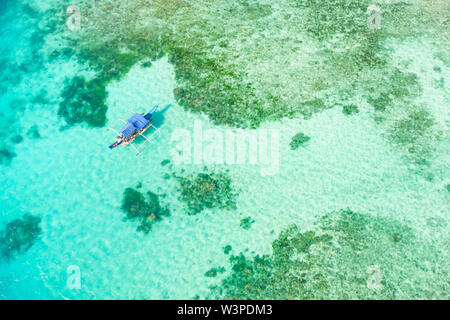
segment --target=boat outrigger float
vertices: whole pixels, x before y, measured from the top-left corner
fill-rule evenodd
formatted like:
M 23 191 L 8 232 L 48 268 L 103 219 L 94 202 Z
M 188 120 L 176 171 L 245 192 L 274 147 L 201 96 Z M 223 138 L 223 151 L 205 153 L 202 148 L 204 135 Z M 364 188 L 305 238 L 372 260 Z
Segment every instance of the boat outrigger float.
M 145 142 L 151 142 L 151 140 L 155 135 L 159 133 L 159 129 L 152 125 L 152 114 L 157 110 L 158 106 L 154 106 L 151 111 L 144 115 L 135 112 L 131 110 L 129 111 L 134 113 L 131 118 L 126 121 L 120 118 L 110 127 L 107 127 L 113 131 L 117 134 L 116 141 L 108 148 L 113 149 L 121 145 L 125 146 L 130 145 L 136 150 L 138 156 L 142 150 L 137 149 L 132 143 L 137 136 L 143 136 L 147 141 Z M 119 121 L 123 122 L 125 125 L 120 131 L 116 131 L 113 127 Z M 149 138 L 142 134 L 151 127 L 155 129 L 155 130 Z

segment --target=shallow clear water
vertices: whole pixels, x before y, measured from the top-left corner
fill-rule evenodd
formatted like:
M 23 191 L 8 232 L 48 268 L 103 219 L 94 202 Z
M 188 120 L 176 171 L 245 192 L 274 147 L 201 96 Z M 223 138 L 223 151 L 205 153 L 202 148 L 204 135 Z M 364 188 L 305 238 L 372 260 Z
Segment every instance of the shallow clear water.
M 440 139 L 431 141 L 430 165 L 424 167 L 411 162 L 407 153 L 389 140 L 383 123 L 374 121 L 371 107 L 357 94 L 351 99 L 358 105 L 359 113 L 348 117 L 339 105 L 314 114 L 309 118 L 297 116 L 264 122 L 254 131 L 258 137 L 267 132 L 276 132 L 279 137 L 277 153 L 280 162 L 272 175 L 261 174 L 269 164 L 260 162 L 229 165 L 207 164 L 209 172 L 226 170 L 238 194 L 234 210 L 211 208 L 193 216 L 187 214 L 176 179 L 165 175 L 201 172 L 206 164 L 174 164 L 176 143 L 173 138 L 181 128 L 194 135 L 196 124 L 204 129 L 217 129 L 220 136 L 237 129 L 215 124 L 204 114 L 190 112 L 180 106 L 172 93 L 178 86 L 175 69 L 166 55 L 154 61 L 150 68 L 137 63 L 119 80 L 107 84 L 108 125 L 132 109 L 143 113 L 156 103 L 162 107 L 154 118 L 162 133 L 137 157 L 132 149 L 122 148 L 110 152 L 107 148 L 115 135 L 105 128 L 91 128 L 85 125 L 67 126 L 57 113 L 65 80 L 79 74 L 88 75 L 93 72 L 73 58 L 48 60 L 48 53 L 59 48 L 58 38 L 42 29 L 49 8 L 56 5 L 52 2 L 30 2 L 37 12 L 18 12 L 19 5 L 10 1 L 0 6 L 0 52 L 4 60 L 1 88 L 0 147 L 15 154 L 0 164 L 0 233 L 12 221 L 28 213 L 41 218 L 39 237 L 28 250 L 15 255 L 13 259 L 0 259 L 0 299 L 185 299 L 210 297 L 210 286 L 219 284 L 231 272 L 229 258 L 223 251 L 223 246 L 232 245 L 233 255 L 243 251 L 249 257 L 259 254 L 272 254 L 272 243 L 287 226 L 295 224 L 303 231 L 314 229 L 318 218 L 327 213 L 349 208 L 353 211 L 397 221 L 411 228 L 417 239 L 406 248 L 408 252 L 392 251 L 381 269 L 381 276 L 387 275 L 399 288 L 393 298 L 448 298 L 449 244 L 448 220 L 449 208 L 449 96 L 448 83 L 450 66 L 433 57 L 435 43 L 412 38 L 392 42 L 393 61 L 410 61 L 403 69 L 416 74 L 423 88 L 417 103 L 426 104 L 440 133 Z M 125 188 L 139 184 L 146 190 L 165 195 L 162 201 L 169 206 L 172 214 L 154 225 L 148 234 L 136 232 L 137 222 L 123 221 L 122 196 Z M 384 247 L 375 246 L 363 259 L 365 267 L 382 264 L 377 258 L 384 255 Z M 67 283 L 69 266 L 76 266 L 81 271 L 81 289 L 73 289 Z M 337 285 L 329 297 L 340 298 L 354 297 L 375 298 L 379 296 L 348 291 L 348 297 L 341 295 L 344 285 Z M 291 138 L 300 131 L 312 139 L 295 151 L 290 148 Z M 259 65 L 248 66 L 249 77 L 257 75 L 267 57 L 261 55 Z M 204 277 L 209 268 L 224 266 L 226 271 L 216 277 Z M 254 220 L 249 229 L 242 228 L 240 220 L 248 216 Z M 346 274 L 352 274 L 353 264 L 337 266 Z M 38 126 L 40 138 L 33 138 L 29 131 L 34 126 Z M 58 21 L 64 23 L 64 10 L 57 6 Z M 399 110 L 386 121 L 394 121 L 406 110 Z M 10 140 L 18 134 L 24 138 L 19 144 Z M 378 243 L 376 231 L 368 242 Z M 272 68 L 268 74 L 278 78 L 278 72 Z M 170 159 L 173 163 L 163 167 L 161 161 Z M 440 76 L 432 72 L 439 63 Z M 37 37 L 43 33 L 45 41 Z M 284 85 L 283 78 L 276 83 Z

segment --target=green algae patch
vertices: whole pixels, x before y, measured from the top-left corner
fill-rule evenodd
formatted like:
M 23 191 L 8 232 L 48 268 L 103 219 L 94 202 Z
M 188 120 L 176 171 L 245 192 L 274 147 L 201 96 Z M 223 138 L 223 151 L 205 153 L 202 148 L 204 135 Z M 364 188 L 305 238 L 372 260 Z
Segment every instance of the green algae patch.
M 70 126 L 81 123 L 85 123 L 92 127 L 103 127 L 106 122 L 106 113 L 107 109 L 106 102 L 107 94 L 104 80 L 100 78 L 95 78 L 91 80 L 87 80 L 83 77 L 76 76 L 68 82 L 63 90 L 62 95 L 63 100 L 59 106 L 58 115 L 64 118 Z
M 150 231 L 153 224 L 161 220 L 165 217 L 170 216 L 170 212 L 168 208 L 162 206 L 159 200 L 159 196 L 154 193 L 149 191 L 144 194 L 133 188 L 126 188 L 123 194 L 123 197 L 121 209 L 126 213 L 126 220 L 139 221 L 140 225 L 138 226 L 137 231 L 141 231 L 147 233 Z
M 448 281 L 444 265 L 434 264 L 436 257 L 434 250 L 440 250 L 427 243 L 420 243 L 414 231 L 399 221 L 358 213 L 347 209 L 329 213 L 319 218 L 314 230 L 304 231 L 295 225 L 289 226 L 272 242 L 272 254 L 258 255 L 252 258 L 247 257 L 242 253 L 230 256 L 231 271 L 222 281 L 221 285 L 213 288 L 211 293 L 215 297 L 229 299 L 384 299 L 421 298 L 443 298 L 447 296 L 444 283 Z M 425 266 L 429 263 L 437 266 L 432 270 Z
M 295 150 L 310 140 L 310 137 L 309 137 L 304 134 L 300 132 L 301 133 L 298 133 L 294 136 L 293 136 L 291 140 L 290 145 L 291 150 Z
M 228 175 L 224 173 L 199 173 L 199 174 L 182 177 L 180 176 L 176 176 L 179 182 L 179 189 L 181 193 L 181 199 L 186 203 L 187 209 L 187 213 L 190 215 L 194 215 L 206 209 L 210 209 L 214 208 L 231 210 L 236 208 L 236 194 L 232 187 L 232 182 Z
M 2 257 L 7 261 L 12 259 L 18 254 L 22 254 L 29 250 L 41 234 L 41 229 L 39 225 L 41 220 L 41 218 L 28 214 L 24 214 L 22 218 L 16 219 L 8 223 L 4 231 L 0 235 L 0 252 Z

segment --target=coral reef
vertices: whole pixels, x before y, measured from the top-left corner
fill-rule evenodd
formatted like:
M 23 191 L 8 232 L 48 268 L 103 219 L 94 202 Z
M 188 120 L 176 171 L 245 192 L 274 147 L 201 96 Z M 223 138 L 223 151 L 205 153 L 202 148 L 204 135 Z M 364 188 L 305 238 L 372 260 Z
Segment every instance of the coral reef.
M 229 299 L 367 299 L 380 298 L 384 299 L 403 298 L 443 298 L 448 295 L 442 283 L 449 279 L 446 271 L 430 260 L 437 259 L 432 250 L 438 249 L 424 243 L 422 247 L 417 245 L 419 240 L 413 230 L 398 221 L 353 212 L 349 209 L 328 213 L 319 219 L 316 230 L 302 231 L 294 224 L 284 230 L 272 244 L 273 253 L 247 258 L 243 253 L 230 256 L 231 270 L 220 285 L 212 289 L 212 296 Z M 421 278 L 420 285 L 409 286 L 410 281 Z M 373 272 L 380 272 L 380 278 L 372 280 Z M 433 268 L 426 267 L 429 263 L 434 264 Z
M 139 220 L 140 224 L 136 230 L 146 233 L 150 231 L 153 224 L 159 221 L 164 217 L 170 216 L 169 208 L 161 206 L 158 195 L 149 191 L 145 195 L 133 188 L 126 188 L 124 191 L 121 209 L 126 213 L 126 220 Z
M 181 193 L 181 199 L 187 204 L 187 213 L 190 215 L 194 215 L 206 209 L 216 208 L 223 209 L 235 209 L 236 205 L 236 194 L 232 187 L 231 180 L 225 173 L 198 173 L 200 174 L 181 177 L 183 176 L 176 176 L 179 182 L 179 189 Z
M 206 113 L 214 123 L 238 127 L 257 127 L 264 121 L 272 121 L 287 117 L 303 116 L 306 120 L 314 114 L 338 105 L 343 106 L 343 113 L 348 115 L 360 112 L 353 103 L 361 99 L 374 107 L 372 115 L 382 133 L 388 133 L 392 122 L 397 120 L 396 115 L 405 111 L 423 91 L 417 74 L 409 72 L 408 61 L 395 61 L 390 43 L 430 37 L 440 41 L 434 41 L 433 56 L 447 65 L 449 60 L 446 47 L 440 45 L 448 37 L 437 7 L 420 2 L 385 2 L 373 3 L 369 0 L 331 0 L 325 4 L 318 0 L 279 0 L 276 5 L 267 0 L 205 1 L 181 0 L 143 0 L 131 3 L 112 0 L 104 0 L 91 4 L 83 4 L 82 19 L 89 21 L 79 32 L 69 34 L 70 41 L 67 46 L 73 49 L 80 62 L 88 64 L 97 74 L 101 85 L 106 86 L 109 81 L 120 79 L 136 62 L 147 68 L 152 61 L 166 55 L 174 67 L 177 86 L 173 92 L 178 104 L 189 111 Z M 380 10 L 382 17 L 382 27 L 376 30 L 368 27 L 368 8 L 375 4 Z M 407 154 L 421 147 L 414 145 L 400 151 Z M 436 141 L 436 136 L 428 135 L 426 141 L 429 145 Z M 442 75 L 438 90 L 445 89 Z M 435 72 L 442 72 L 442 67 L 435 67 Z M 120 17 L 112 23 L 110 16 Z M 417 109 L 427 110 L 426 106 Z
M 1 255 L 4 259 L 9 260 L 13 258 L 18 254 L 26 252 L 35 242 L 41 233 L 41 230 L 39 226 L 41 218 L 26 214 L 22 218 L 16 219 L 7 224 L 4 232 L 0 236 L 0 251 Z
M 416 11 L 405 4 L 384 4 L 380 5 L 387 22 L 382 30 L 372 30 L 367 27 L 367 7 L 372 4 L 369 0 L 360 1 L 354 0 L 343 1 L 333 0 L 325 5 L 319 0 L 296 0 L 284 1 L 275 8 L 270 2 L 241 0 L 232 3 L 222 0 L 211 2 L 183 0 L 171 1 L 144 1 L 131 4 L 118 4 L 115 8 L 105 1 L 85 8 L 86 18 L 96 22 L 85 27 L 80 36 L 73 36 L 73 43 L 79 59 L 86 62 L 103 76 L 111 80 L 121 78 L 137 61 L 152 61 L 168 53 L 170 62 L 174 64 L 179 88 L 174 92 L 178 102 L 187 109 L 208 114 L 216 123 L 241 127 L 256 126 L 266 119 L 277 119 L 299 113 L 307 116 L 312 112 L 319 112 L 322 108 L 305 108 L 304 102 L 317 99 L 317 94 L 325 90 L 334 79 L 334 75 L 357 80 L 360 70 L 367 66 L 384 68 L 387 63 L 383 42 L 390 37 L 406 37 L 414 34 L 416 25 L 423 22 Z M 299 31 L 304 31 L 316 41 L 329 44 L 330 49 L 320 49 L 323 58 L 308 60 L 310 73 L 300 65 L 294 67 L 291 62 L 303 46 L 310 46 L 310 42 L 297 39 Z M 284 92 L 284 83 L 272 82 L 281 75 L 276 72 L 282 72 L 288 83 L 302 79 L 304 86 L 293 92 Z M 126 11 L 126 23 L 111 24 L 108 18 L 111 14 L 122 15 Z M 257 64 L 265 64 L 267 77 L 256 70 Z M 318 79 L 317 75 L 327 71 L 332 79 Z M 417 18 L 415 24 L 408 19 L 404 19 L 404 13 Z M 265 32 L 274 29 L 283 31 L 286 35 L 281 37 L 278 32 Z M 341 41 L 333 41 L 335 37 L 340 37 Z M 148 24 L 141 21 L 153 21 Z M 190 30 L 188 37 L 185 30 Z M 345 74 L 339 69 L 346 69 Z
M 290 146 L 291 150 L 295 150 L 301 146 L 302 145 L 310 140 L 310 137 L 307 136 L 302 133 L 297 133 L 296 135 L 292 137 L 290 144 Z

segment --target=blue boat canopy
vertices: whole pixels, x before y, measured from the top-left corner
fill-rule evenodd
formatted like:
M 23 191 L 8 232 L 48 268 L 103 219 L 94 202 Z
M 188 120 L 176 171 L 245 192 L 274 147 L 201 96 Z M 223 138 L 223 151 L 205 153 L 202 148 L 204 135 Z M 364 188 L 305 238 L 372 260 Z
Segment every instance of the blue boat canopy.
M 139 130 L 141 130 L 147 126 L 149 122 L 143 115 L 136 113 L 127 121 L 132 124 Z
M 145 117 L 140 114 L 135 113 L 130 119 L 129 119 L 127 124 L 120 130 L 120 133 L 122 133 L 124 137 L 128 138 L 132 136 L 136 131 L 139 131 L 146 127 L 149 123 L 149 121 Z
M 120 131 L 120 133 L 122 133 L 124 137 L 128 138 L 132 136 L 137 129 L 132 123 L 127 123 Z

